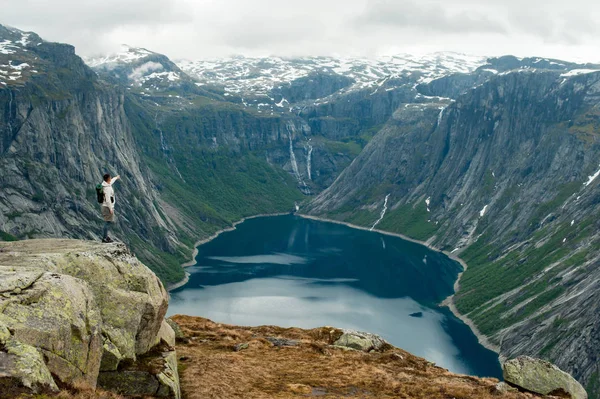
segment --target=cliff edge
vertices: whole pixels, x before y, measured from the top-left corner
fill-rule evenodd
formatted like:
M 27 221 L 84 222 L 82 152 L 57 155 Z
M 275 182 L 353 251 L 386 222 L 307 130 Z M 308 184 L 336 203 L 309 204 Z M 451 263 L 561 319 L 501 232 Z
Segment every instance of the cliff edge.
M 101 388 L 128 394 L 180 397 L 176 355 L 173 349 L 175 334 L 164 318 L 168 305 L 168 294 L 159 279 L 122 244 L 101 244 L 89 241 L 48 239 L 0 243 L 0 397 L 5 398 L 25 393 L 56 392 L 63 388 Z

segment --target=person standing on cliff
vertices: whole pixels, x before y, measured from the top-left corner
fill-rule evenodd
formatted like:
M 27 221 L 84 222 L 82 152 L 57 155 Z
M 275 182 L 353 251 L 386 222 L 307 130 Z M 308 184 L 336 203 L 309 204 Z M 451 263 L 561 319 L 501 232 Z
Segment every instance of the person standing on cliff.
M 114 242 L 109 235 L 109 232 L 111 224 L 114 223 L 114 213 L 115 197 L 114 190 L 112 186 L 119 178 L 120 180 L 120 174 L 113 178 L 108 173 L 103 175 L 102 189 L 104 196 L 104 200 L 101 205 L 101 210 L 102 216 L 105 222 L 103 230 L 103 236 L 102 243 L 109 243 Z

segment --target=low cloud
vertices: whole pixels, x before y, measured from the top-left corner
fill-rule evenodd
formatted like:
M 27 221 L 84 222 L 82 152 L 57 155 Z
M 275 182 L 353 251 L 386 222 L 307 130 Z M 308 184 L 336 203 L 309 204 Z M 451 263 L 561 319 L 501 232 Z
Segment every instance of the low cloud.
M 502 22 L 491 18 L 484 10 L 479 10 L 471 5 L 455 6 L 449 6 L 448 2 L 417 1 L 405 0 L 398 1 L 384 0 L 378 0 L 369 4 L 364 13 L 355 19 L 355 24 L 359 27 L 373 29 L 393 27 L 399 29 L 412 29 L 421 30 L 428 33 L 435 32 L 450 34 L 461 33 L 506 33 L 506 28 Z
M 159 71 L 165 68 L 159 63 L 155 62 L 147 62 L 132 71 L 127 77 L 131 80 L 138 81 L 149 72 Z
M 171 57 L 193 59 L 219 57 L 235 54 L 254 56 L 273 55 L 290 56 L 313 55 L 368 56 L 401 52 L 455 51 L 485 55 L 505 54 L 547 56 L 558 58 L 600 60 L 600 43 L 596 40 L 600 33 L 600 2 L 587 0 L 507 0 L 492 2 L 476 0 L 305 0 L 298 2 L 271 0 L 57 0 L 50 2 L 39 0 L 21 0 L 3 8 L 1 23 L 36 32 L 46 39 L 74 44 L 79 54 L 92 55 L 118 50 L 121 43 L 144 47 Z

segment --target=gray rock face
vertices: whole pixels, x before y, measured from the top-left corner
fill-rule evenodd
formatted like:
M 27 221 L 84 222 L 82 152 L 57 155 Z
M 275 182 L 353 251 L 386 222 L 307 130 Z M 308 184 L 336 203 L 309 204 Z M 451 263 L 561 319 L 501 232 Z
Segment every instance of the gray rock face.
M 168 319 L 165 319 L 166 323 L 171 327 L 174 332 L 176 340 L 180 340 L 185 338 L 185 336 L 180 327 L 177 323 L 170 318 L 166 318 Z
M 158 344 L 174 347 L 176 334 L 164 319 L 168 303 L 168 296 L 160 280 L 131 254 L 123 244 L 103 244 L 85 241 L 48 239 L 44 240 L 31 240 L 0 244 L 0 356 L 3 360 L 0 378 L 8 378 L 31 390 L 56 389 L 56 383 L 95 387 L 100 374 L 116 373 L 122 361 L 132 364 Z M 163 355 L 165 368 L 151 376 L 157 385 L 153 395 L 162 387 L 165 397 L 179 392 L 175 352 Z
M 177 367 L 177 359 L 175 350 L 146 357 L 136 364 L 123 370 L 110 372 L 101 372 L 98 379 L 98 385 L 106 390 L 113 391 L 124 395 L 138 397 L 143 396 L 162 397 L 176 399 L 180 399 L 181 395 Z
M 3 348 L 0 352 L 0 387 L 3 393 L 10 394 L 15 394 L 26 392 L 58 391 L 58 388 L 39 350 L 34 347 L 22 343 L 11 337 L 8 328 L 0 323 L 0 346 Z
M 562 371 L 557 367 L 548 362 L 524 356 L 508 361 L 503 364 L 503 375 L 506 382 L 529 391 L 545 395 L 549 395 L 558 394 L 562 392 L 567 393 L 573 399 L 587 399 L 588 395 L 582 386 L 570 375 Z
M 329 73 L 322 73 L 316 72 L 304 77 L 292 81 L 289 85 L 283 86 L 272 90 L 271 94 L 275 97 L 275 101 L 280 101 L 284 99 L 290 103 L 295 103 L 307 100 L 313 100 L 329 96 L 343 88 L 350 86 L 354 82 L 351 78 L 341 75 Z
M 80 82 L 78 87 L 61 83 L 60 88 L 49 88 L 55 96 L 50 98 L 35 85 L 27 85 L 19 89 L 5 88 L 0 90 L 0 120 L 0 169 L 6 172 L 0 178 L 0 230 L 16 237 L 68 237 L 99 239 L 102 222 L 94 190 L 103 173 L 121 174 L 123 180 L 116 185 L 118 223 L 112 233 L 127 241 L 142 234 L 143 240 L 164 251 L 171 252 L 182 246 L 176 236 L 177 225 L 162 207 L 150 171 L 141 161 L 125 109 L 125 94 L 102 84 L 96 84 L 95 76 L 74 53 L 61 57 L 50 51 L 47 57 L 61 58 L 48 60 L 48 65 L 56 69 L 61 63 L 70 70 L 78 66 L 86 71 L 83 77 L 72 75 L 71 80 Z M 54 70 L 49 68 L 47 75 L 52 76 Z
M 10 286 L 2 284 L 4 292 L 10 292 L 9 296 L 0 298 L 0 325 L 11 329 L 9 341 L 14 343 L 14 348 L 38 348 L 39 354 L 46 358 L 46 368 L 63 383 L 95 386 L 102 354 L 101 343 L 101 323 L 100 312 L 90 288 L 85 282 L 71 276 L 48 272 L 41 272 L 35 280 L 31 279 L 31 284 L 19 292 L 15 289 L 7 291 Z M 15 277 L 20 271 L 11 271 L 12 266 L 7 266 L 3 258 L 0 262 L 0 282 L 6 275 L 10 281 L 16 281 Z M 29 273 L 26 278 L 33 276 Z
M 162 321 L 160 329 L 157 335 L 153 347 L 160 344 L 164 344 L 170 347 L 174 347 L 176 340 L 176 333 L 169 323 L 168 323 L 166 319 Z
M 168 306 L 168 295 L 162 284 L 152 272 L 131 254 L 123 244 L 105 244 L 74 240 L 31 240 L 0 244 L 4 251 L 0 253 L 0 265 L 14 270 L 17 275 L 22 267 L 28 271 L 47 270 L 50 278 L 55 275 L 57 279 L 63 276 L 68 279 L 76 278 L 84 281 L 100 311 L 102 335 L 115 345 L 123 359 L 135 360 L 136 355 L 146 353 L 154 344 Z M 86 306 L 71 306 L 78 311 Z M 99 320 L 89 323 L 84 324 L 98 325 Z M 75 288 L 81 284 L 71 283 Z M 10 310 L 5 308 L 5 314 Z

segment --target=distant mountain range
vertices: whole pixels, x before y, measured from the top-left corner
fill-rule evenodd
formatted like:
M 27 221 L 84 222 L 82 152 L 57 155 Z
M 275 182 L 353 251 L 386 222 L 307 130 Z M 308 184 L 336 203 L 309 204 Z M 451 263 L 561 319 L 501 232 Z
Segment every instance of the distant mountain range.
M 175 61 L 146 49 L 127 47 L 119 54 L 81 60 L 70 45 L 45 42 L 35 34 L 0 26 L 0 236 L 4 239 L 57 236 L 97 239 L 101 227 L 93 189 L 104 170 L 123 175 L 118 189 L 119 236 L 169 284 L 184 277 L 179 264 L 190 257 L 195 242 L 245 216 L 293 210 L 296 202 L 304 213 L 408 235 L 463 258 L 470 266 L 463 276 L 454 303 L 503 355 L 530 354 L 551 360 L 585 384 L 592 398 L 600 398 L 600 293 L 598 217 L 600 213 L 600 65 L 571 63 L 553 59 L 502 57 L 488 59 L 444 52 L 421 57 L 399 56 L 373 60 L 314 57 L 296 59 L 240 57 L 208 61 Z

